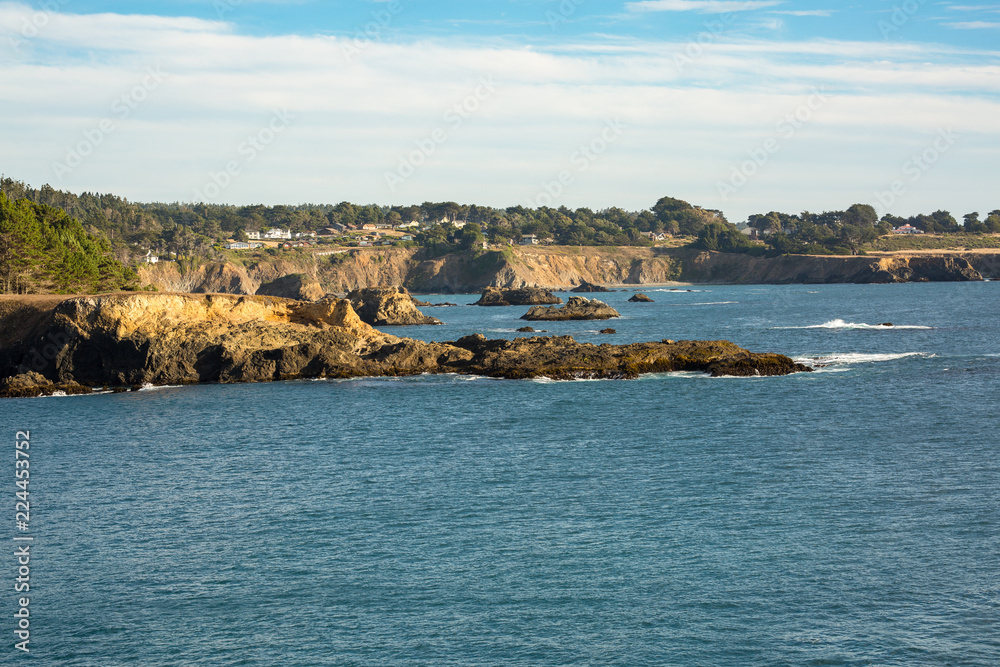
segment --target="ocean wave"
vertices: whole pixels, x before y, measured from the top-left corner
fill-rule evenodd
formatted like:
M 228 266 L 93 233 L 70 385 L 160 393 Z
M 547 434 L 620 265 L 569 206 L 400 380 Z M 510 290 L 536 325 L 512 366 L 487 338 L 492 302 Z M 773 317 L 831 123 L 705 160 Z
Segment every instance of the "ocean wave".
M 671 304 L 675 307 L 694 306 L 700 306 L 723 305 L 737 304 L 741 302 L 735 301 L 723 301 L 719 302 L 702 302 L 682 304 Z
M 874 363 L 894 361 L 911 357 L 932 358 L 937 355 L 920 352 L 910 352 L 906 353 L 843 353 L 826 355 L 801 357 L 793 360 L 798 363 L 824 366 L 833 365 L 850 365 L 862 363 Z
M 138 391 L 142 392 L 162 390 L 176 388 L 183 388 L 179 385 L 166 385 L 158 386 L 151 383 L 145 383 L 140 387 Z
M 842 330 L 874 330 L 881 331 L 904 330 L 930 330 L 934 327 L 915 325 L 872 324 L 848 322 L 842 319 L 836 319 L 818 325 L 783 327 L 774 327 L 777 329 L 819 329 Z

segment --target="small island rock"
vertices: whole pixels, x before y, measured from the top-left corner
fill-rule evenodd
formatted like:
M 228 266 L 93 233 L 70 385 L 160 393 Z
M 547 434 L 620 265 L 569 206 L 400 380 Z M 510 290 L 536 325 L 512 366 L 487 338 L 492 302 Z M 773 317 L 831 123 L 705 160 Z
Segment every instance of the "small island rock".
M 521 319 L 532 321 L 593 320 L 603 320 L 620 317 L 620 313 L 603 302 L 596 299 L 592 300 L 582 297 L 571 297 L 565 306 L 560 307 L 552 306 L 548 307 L 538 306 L 531 308 Z
M 487 287 L 479 300 L 471 305 L 486 306 L 535 305 L 558 304 L 563 303 L 562 299 L 555 296 L 549 291 L 540 288 L 530 287 L 515 289 L 501 289 L 494 287 Z
M 651 303 L 655 301 L 643 293 L 637 293 L 627 301 L 637 303 Z
M 580 293 L 611 292 L 611 290 L 602 286 L 587 282 L 588 281 L 582 281 L 580 285 L 570 291 L 576 293 Z

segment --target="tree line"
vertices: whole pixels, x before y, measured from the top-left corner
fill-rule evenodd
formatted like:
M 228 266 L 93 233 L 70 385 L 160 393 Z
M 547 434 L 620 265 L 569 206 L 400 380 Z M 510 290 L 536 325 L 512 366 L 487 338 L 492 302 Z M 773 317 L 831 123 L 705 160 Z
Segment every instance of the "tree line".
M 32 202 L 26 199 L 13 200 L 0 191 L 0 290 L 4 293 L 88 293 L 136 289 L 137 275 L 114 256 L 110 243 L 105 239 L 88 234 L 81 223 L 60 209 Z

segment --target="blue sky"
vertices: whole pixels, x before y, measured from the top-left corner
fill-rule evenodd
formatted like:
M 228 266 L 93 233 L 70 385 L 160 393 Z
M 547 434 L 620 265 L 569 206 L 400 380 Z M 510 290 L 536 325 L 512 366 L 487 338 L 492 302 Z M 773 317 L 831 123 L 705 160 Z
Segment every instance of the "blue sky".
M 348 201 L 389 204 L 442 200 L 490 204 L 647 208 L 665 194 L 724 211 L 733 222 L 756 212 L 842 209 L 855 202 L 871 203 L 881 212 L 910 214 L 946 208 L 956 214 L 1000 208 L 995 186 L 1000 154 L 1000 2 L 753 0 L 487 0 L 478 2 L 195 0 L 176 2 L 110 2 L 51 0 L 31 4 L 0 2 L 0 123 L 0 171 L 35 185 L 115 193 L 137 200 L 288 203 Z

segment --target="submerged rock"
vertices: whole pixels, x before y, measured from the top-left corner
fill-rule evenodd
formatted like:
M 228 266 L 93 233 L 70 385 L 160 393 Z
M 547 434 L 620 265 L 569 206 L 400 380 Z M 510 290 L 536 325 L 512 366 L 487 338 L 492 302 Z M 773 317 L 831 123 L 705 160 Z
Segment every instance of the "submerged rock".
M 539 288 L 500 289 L 493 287 L 489 287 L 484 290 L 480 300 L 471 305 L 486 306 L 534 305 L 555 304 L 563 303 L 562 299 L 553 295 L 550 291 Z
M 620 317 L 620 313 L 603 302 L 595 299 L 591 300 L 581 297 L 571 297 L 563 307 L 550 306 L 552 307 L 537 306 L 530 309 L 521 319 L 532 321 L 592 320 L 603 320 Z
M 602 330 L 598 333 L 607 335 L 616 334 L 617 332 L 615 329 L 611 328 L 606 328 Z
M 570 291 L 577 293 L 598 293 L 603 292 L 605 293 L 613 291 L 607 288 L 583 280 L 580 285 Z
M 651 303 L 655 301 L 643 293 L 637 293 L 628 300 L 629 302 L 644 303 Z
M 420 312 L 406 289 L 400 286 L 392 288 L 368 288 L 351 291 L 347 297 L 358 316 L 366 323 L 375 326 L 404 325 L 442 325 L 440 320 L 427 316 Z

